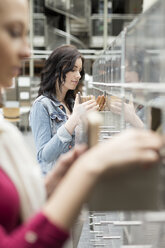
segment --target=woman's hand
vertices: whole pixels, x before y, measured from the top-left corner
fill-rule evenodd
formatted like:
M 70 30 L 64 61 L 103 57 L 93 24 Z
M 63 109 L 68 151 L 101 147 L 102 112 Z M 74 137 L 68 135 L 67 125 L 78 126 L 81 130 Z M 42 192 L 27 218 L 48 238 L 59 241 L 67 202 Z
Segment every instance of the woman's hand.
M 47 194 L 49 197 L 54 190 L 59 184 L 72 165 L 80 155 L 81 155 L 86 151 L 87 147 L 84 145 L 77 145 L 70 151 L 66 153 L 61 155 L 56 164 L 52 170 L 46 177 L 45 180 L 45 184 L 47 192 Z
M 125 121 L 131 123 L 131 121 L 133 117 L 136 113 L 135 114 L 135 110 L 133 102 L 127 103 L 129 104 L 125 103 L 122 103 L 122 100 L 116 100 L 118 101 L 113 101 L 110 105 L 110 110 L 114 113 L 118 115 L 121 115 L 123 110 L 124 110 L 124 115 Z
M 135 109 L 133 103 L 128 103 L 130 104 L 125 103 L 122 103 L 121 99 L 119 102 L 119 100 L 117 101 L 113 101 L 110 106 L 110 110 L 114 113 L 118 115 L 121 115 L 122 114 L 122 110 L 124 110 L 124 114 L 125 120 L 126 122 L 130 122 L 132 117 L 135 113 Z
M 73 131 L 74 131 L 76 126 L 80 123 L 81 120 L 81 116 L 85 113 L 89 111 L 94 111 L 99 109 L 99 107 L 94 99 L 92 100 L 87 101 L 81 104 L 79 104 L 79 100 L 78 95 L 77 93 L 76 97 L 72 115 L 70 116 L 68 120 L 65 124 L 65 127 L 70 134 L 72 135 Z
M 114 138 L 106 142 L 99 143 L 98 145 L 94 147 L 82 157 L 85 159 L 86 156 L 86 159 L 91 162 L 88 164 L 90 170 L 99 177 L 101 175 L 111 171 L 113 168 L 113 171 L 129 166 L 138 165 L 146 167 L 147 166 L 156 163 L 160 160 L 160 150 L 163 146 L 165 142 L 162 137 L 155 133 L 151 131 L 136 129 L 130 129 L 118 135 L 114 136 Z
M 122 103 L 122 101 L 118 101 L 120 100 L 116 101 L 113 101 L 110 106 L 110 110 L 114 113 L 118 115 L 122 115 L 121 114 L 124 109 L 124 117 L 126 122 L 130 123 L 133 127 L 137 127 L 142 128 L 144 127 L 144 125 L 143 123 L 137 115 L 135 111 L 135 109 L 134 105 L 132 101 L 128 103 Z
M 85 112 L 91 111 L 95 111 L 99 109 L 99 106 L 95 100 L 95 99 L 88 100 L 82 103 L 79 103 L 79 98 L 77 93 L 76 95 L 75 104 L 73 110 L 73 116 L 74 114 L 77 118 L 76 117 L 77 121 L 77 125 L 78 124 L 80 120 L 81 113 L 83 110 L 83 114 L 85 110 Z

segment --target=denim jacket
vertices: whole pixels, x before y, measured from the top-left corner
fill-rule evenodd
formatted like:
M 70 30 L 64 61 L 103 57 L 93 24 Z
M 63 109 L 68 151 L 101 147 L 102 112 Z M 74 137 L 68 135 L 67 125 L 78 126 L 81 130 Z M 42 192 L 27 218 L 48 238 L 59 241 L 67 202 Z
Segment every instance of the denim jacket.
M 46 96 L 41 95 L 34 102 L 30 112 L 30 124 L 34 138 L 36 146 L 37 152 L 37 159 L 41 167 L 43 174 L 46 174 L 52 168 L 56 161 L 62 153 L 66 153 L 68 151 L 74 146 L 75 142 L 75 132 L 71 135 L 66 129 L 64 125 L 68 118 L 65 109 L 61 103 L 54 97 L 54 101 Z

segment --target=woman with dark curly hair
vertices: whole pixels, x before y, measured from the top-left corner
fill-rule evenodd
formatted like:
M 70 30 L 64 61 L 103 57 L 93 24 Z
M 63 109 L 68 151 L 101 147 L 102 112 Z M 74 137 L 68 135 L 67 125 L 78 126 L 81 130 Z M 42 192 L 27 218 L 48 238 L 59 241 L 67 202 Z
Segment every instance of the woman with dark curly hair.
M 78 97 L 75 101 L 75 90 L 80 81 L 82 81 L 84 76 L 84 60 L 82 56 L 74 46 L 68 45 L 58 47 L 54 50 L 46 62 L 41 75 L 41 81 L 38 96 L 33 105 L 31 110 L 30 119 L 32 129 L 37 149 L 37 158 L 41 166 L 43 174 L 46 174 L 53 166 L 60 155 L 70 150 L 75 145 L 75 129 L 79 122 L 79 117 L 80 111 L 78 111 Z M 83 105 L 87 111 L 92 109 L 93 110 L 97 109 L 96 103 L 93 99 L 83 104 Z

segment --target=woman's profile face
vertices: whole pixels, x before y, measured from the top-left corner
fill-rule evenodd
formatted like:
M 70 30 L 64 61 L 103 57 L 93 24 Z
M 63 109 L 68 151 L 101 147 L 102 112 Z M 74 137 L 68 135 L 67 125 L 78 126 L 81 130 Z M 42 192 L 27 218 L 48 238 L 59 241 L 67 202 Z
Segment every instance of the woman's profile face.
M 0 87 L 10 87 L 12 84 L 12 78 L 18 76 L 21 66 L 21 60 L 24 58 L 29 56 L 29 47 L 27 42 L 28 20 L 28 0 L 0 0 Z
M 80 73 L 82 69 L 82 59 L 80 58 L 79 57 L 76 61 L 72 71 L 69 71 L 66 75 L 65 81 L 63 87 L 67 89 L 68 90 L 75 90 L 78 84 L 81 77 Z

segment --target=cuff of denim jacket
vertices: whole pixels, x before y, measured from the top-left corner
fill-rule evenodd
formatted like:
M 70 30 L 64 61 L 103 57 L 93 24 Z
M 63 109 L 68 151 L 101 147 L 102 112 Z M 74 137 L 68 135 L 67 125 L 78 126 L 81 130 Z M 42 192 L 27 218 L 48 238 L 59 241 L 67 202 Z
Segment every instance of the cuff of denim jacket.
M 63 143 L 67 142 L 71 142 L 72 140 L 72 136 L 67 130 L 65 127 L 65 125 L 63 125 L 57 130 L 57 134 L 59 138 Z

